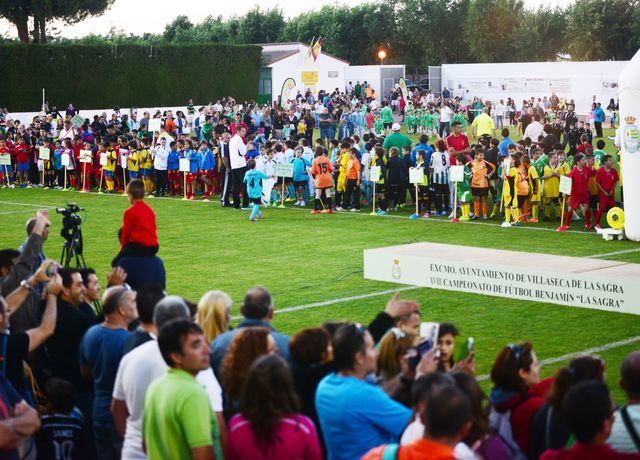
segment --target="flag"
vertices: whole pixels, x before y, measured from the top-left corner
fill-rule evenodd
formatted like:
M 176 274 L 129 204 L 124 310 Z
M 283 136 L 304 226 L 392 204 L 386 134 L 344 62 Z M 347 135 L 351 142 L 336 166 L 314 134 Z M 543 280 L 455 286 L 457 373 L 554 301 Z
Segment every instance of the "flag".
M 323 38 L 319 37 L 316 42 L 312 45 L 310 49 L 314 62 L 316 61 L 320 54 L 323 42 Z

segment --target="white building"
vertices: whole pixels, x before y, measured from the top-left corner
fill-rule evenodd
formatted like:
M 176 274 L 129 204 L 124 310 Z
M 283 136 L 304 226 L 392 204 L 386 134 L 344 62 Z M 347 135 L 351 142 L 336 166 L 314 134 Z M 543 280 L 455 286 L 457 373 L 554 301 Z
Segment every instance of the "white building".
M 394 87 L 401 77 L 405 76 L 405 65 L 364 65 L 362 66 L 349 66 L 346 70 L 346 85 L 350 82 L 355 86 L 357 82 L 363 83 L 366 82 L 374 89 L 377 101 L 381 102 L 382 98 L 389 98 L 390 91 Z
M 513 98 L 519 109 L 523 99 L 548 97 L 553 93 L 562 98 L 576 100 L 576 113 L 585 114 L 590 111 L 593 96 L 606 108 L 611 98 L 618 99 L 618 77 L 628 61 L 611 61 L 577 62 L 569 61 L 565 62 L 537 62 L 481 64 L 442 64 L 441 69 L 441 89 L 447 88 L 453 92 L 453 96 L 472 97 L 476 96 L 491 100 Z
M 283 84 L 287 78 L 293 78 L 296 84 L 294 95 L 299 91 L 303 94 L 308 89 L 317 95 L 317 91 L 324 90 L 331 92 L 337 88 L 340 92 L 345 90 L 345 71 L 349 66 L 349 62 L 335 57 L 322 51 L 315 61 L 308 51 L 308 45 L 298 42 L 291 43 L 262 44 L 262 55 L 263 65 L 260 76 L 259 93 L 259 103 L 267 102 L 272 103 L 278 100 Z

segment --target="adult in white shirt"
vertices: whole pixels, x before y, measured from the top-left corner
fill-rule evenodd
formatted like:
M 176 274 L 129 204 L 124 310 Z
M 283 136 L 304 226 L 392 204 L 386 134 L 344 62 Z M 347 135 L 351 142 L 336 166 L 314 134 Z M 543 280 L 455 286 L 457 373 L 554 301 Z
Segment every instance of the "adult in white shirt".
M 446 102 L 442 107 L 440 111 L 439 135 L 441 138 L 446 137 L 444 134 L 446 131 L 447 135 L 451 135 L 451 121 L 453 114 L 453 112 Z
M 620 385 L 627 397 L 627 404 L 615 413 L 615 420 L 612 427 L 610 436 L 607 442 L 611 447 L 617 451 L 624 452 L 632 452 L 636 453 L 640 452 L 640 443 L 636 444 L 631 433 L 633 430 L 640 438 L 640 351 L 635 351 L 630 354 L 624 359 L 620 369 L 621 376 Z M 623 411 L 626 413 L 623 418 Z
M 111 410 L 117 430 L 124 436 L 124 441 L 121 460 L 143 460 L 148 458 L 142 448 L 142 415 L 146 390 L 153 381 L 165 374 L 168 368 L 161 354 L 157 341 L 157 331 L 165 324 L 174 319 L 190 319 L 189 309 L 181 298 L 176 296 L 168 296 L 158 303 L 154 311 L 154 323 L 153 330 L 149 332 L 154 339 L 139 346 L 124 356 L 120 362 L 115 380 Z M 197 374 L 196 379 L 204 388 L 209 397 L 210 404 L 216 416 L 224 441 L 226 432 L 222 410 L 222 390 L 211 368 Z
M 505 107 L 503 100 L 499 100 L 501 101 L 495 106 L 495 122 L 497 127 L 501 129 L 504 125 Z
M 76 135 L 76 131 L 69 121 L 65 121 L 64 126 L 60 131 L 59 134 L 58 139 L 62 140 L 67 139 L 73 140 L 74 139 Z
M 161 137 L 158 144 L 152 151 L 156 181 L 156 196 L 164 196 L 168 191 L 167 161 L 170 150 L 170 148 L 167 144 L 167 140 L 165 137 Z
M 247 151 L 245 142 L 246 130 L 244 127 L 239 127 L 234 135 L 229 142 L 229 156 L 232 178 L 233 208 L 240 209 L 240 196 L 241 190 L 243 195 L 242 202 L 242 207 L 246 209 L 249 205 L 249 199 L 244 178 L 247 169 L 245 156 Z
M 534 116 L 534 121 L 527 126 L 523 135 L 523 139 L 530 138 L 533 143 L 539 142 L 538 141 L 539 136 L 544 136 L 544 126 L 540 122 L 540 115 L 536 113 Z

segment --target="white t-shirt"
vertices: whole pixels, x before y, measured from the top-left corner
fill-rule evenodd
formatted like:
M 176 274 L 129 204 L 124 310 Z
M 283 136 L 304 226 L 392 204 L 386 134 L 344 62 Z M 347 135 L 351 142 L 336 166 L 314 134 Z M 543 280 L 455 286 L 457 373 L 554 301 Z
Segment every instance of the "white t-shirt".
M 246 166 L 246 161 L 245 157 L 246 151 L 246 146 L 241 136 L 237 134 L 230 139 L 229 143 L 229 147 L 230 163 L 231 169 L 238 169 Z
M 539 137 L 544 134 L 543 126 L 539 121 L 534 121 L 528 125 L 524 133 L 523 138 L 529 137 L 533 142 L 537 142 Z
M 72 139 L 75 137 L 76 133 L 75 128 L 71 127 L 68 130 L 64 127 L 60 130 L 58 138 L 62 140 L 65 139 Z
M 114 385 L 113 398 L 124 401 L 130 414 L 127 420 L 125 437 L 122 452 L 122 460 L 143 460 L 147 458 L 142 449 L 142 415 L 146 390 L 153 381 L 165 374 L 168 368 L 161 354 L 156 340 L 152 340 L 141 345 L 125 355 L 120 362 Z M 211 368 L 198 373 L 195 380 L 203 386 L 209 397 L 210 403 L 214 412 L 222 412 L 222 390 Z
M 638 453 L 638 450 L 629 434 L 619 411 L 615 412 L 615 419 L 610 436 L 607 442 L 614 449 L 621 452 L 629 452 Z M 636 404 L 627 407 L 627 412 L 632 423 L 638 433 L 640 434 L 640 405 Z
M 440 112 L 440 122 L 450 122 L 453 114 L 452 110 L 447 106 L 443 106 Z
M 371 153 L 369 152 L 365 152 L 362 156 L 361 160 L 362 166 L 362 180 L 365 181 L 369 181 L 370 179 L 371 157 Z
M 165 144 L 164 148 L 160 145 L 153 149 L 154 159 L 154 169 L 162 171 L 167 170 L 167 163 L 168 155 L 171 149 Z

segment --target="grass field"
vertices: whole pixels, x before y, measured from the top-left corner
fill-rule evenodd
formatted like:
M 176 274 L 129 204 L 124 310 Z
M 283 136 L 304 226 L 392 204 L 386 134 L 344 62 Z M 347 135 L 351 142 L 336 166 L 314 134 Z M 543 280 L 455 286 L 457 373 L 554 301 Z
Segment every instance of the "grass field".
M 219 203 L 185 202 L 175 199 L 148 200 L 156 212 L 161 247 L 159 255 L 164 259 L 168 275 L 168 291 L 196 301 L 208 289 L 223 289 L 234 298 L 233 316 L 239 315 L 238 308 L 246 288 L 258 284 L 266 285 L 275 296 L 277 310 L 339 299 L 329 305 L 300 309 L 275 315 L 275 327 L 287 333 L 331 319 L 349 319 L 367 323 L 383 308 L 390 295 L 374 293 L 395 289 L 398 285 L 362 279 L 362 250 L 369 248 L 424 241 L 576 256 L 589 256 L 626 251 L 603 258 L 640 263 L 640 245 L 627 241 L 606 242 L 594 234 L 578 231 L 558 235 L 553 229 L 555 223 L 504 229 L 495 221 L 452 224 L 443 219 L 412 221 L 407 218 L 411 211 L 406 208 L 387 218 L 348 213 L 328 215 L 309 215 L 308 210 L 267 208 L 260 223 L 249 222 L 247 212 L 221 208 Z M 509 342 L 532 340 L 541 360 L 548 359 L 634 337 L 640 330 L 640 317 L 585 309 L 417 287 L 401 293 L 403 297 L 416 299 L 422 306 L 423 320 L 455 322 L 462 334 L 476 338 L 478 375 L 486 375 L 499 348 Z M 41 206 L 63 206 L 68 202 L 75 202 L 85 209 L 83 226 L 86 262 L 103 276 L 118 248 L 116 236 L 127 201 L 123 196 L 30 189 L 0 190 L 0 247 L 17 247 L 24 239 L 24 222 Z M 608 366 L 608 380 L 617 397 L 618 368 L 623 357 L 639 346 L 637 341 L 600 352 Z M 62 242 L 59 232 L 62 218 L 52 211 L 52 233 L 43 250 L 50 257 L 59 259 Z M 563 361 L 543 367 L 544 376 L 553 373 Z M 342 298 L 365 294 L 375 295 L 351 301 L 338 301 Z

